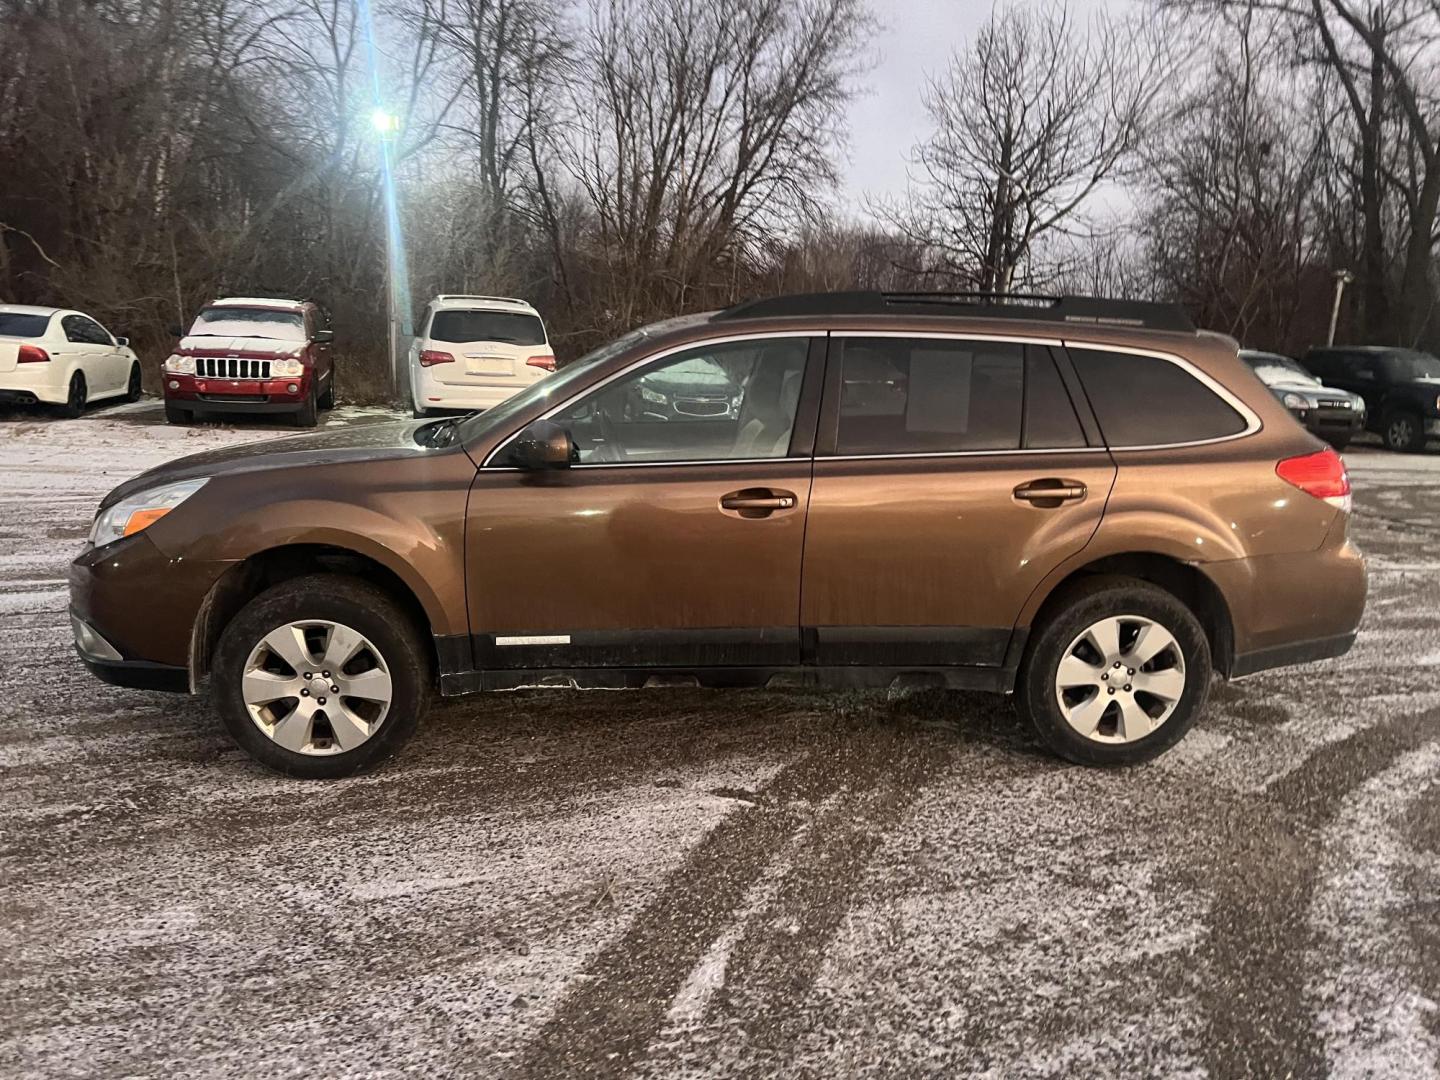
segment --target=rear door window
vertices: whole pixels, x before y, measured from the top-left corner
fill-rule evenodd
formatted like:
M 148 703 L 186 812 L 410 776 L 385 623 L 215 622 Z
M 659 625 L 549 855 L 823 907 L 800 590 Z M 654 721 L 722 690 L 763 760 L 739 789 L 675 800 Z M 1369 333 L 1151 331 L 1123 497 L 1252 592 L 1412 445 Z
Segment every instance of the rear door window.
M 1015 343 L 913 338 L 854 337 L 837 339 L 841 371 L 836 453 L 846 455 L 928 453 L 1019 449 L 1021 444 L 1025 347 Z
M 1049 348 L 1016 343 L 953 339 L 858 337 L 836 338 L 841 373 L 836 453 L 845 455 L 933 453 L 1075 448 L 1087 445 L 1083 430 Z
M 1108 446 L 1119 448 L 1159 446 L 1201 442 L 1240 434 L 1247 428 L 1246 420 L 1238 411 L 1186 369 L 1163 358 L 1072 347 L 1070 354 Z
M 445 309 L 436 311 L 432 316 L 428 336 L 431 340 L 451 343 L 494 342 L 524 346 L 544 345 L 546 341 L 543 325 L 538 316 L 519 312 L 480 310 Z

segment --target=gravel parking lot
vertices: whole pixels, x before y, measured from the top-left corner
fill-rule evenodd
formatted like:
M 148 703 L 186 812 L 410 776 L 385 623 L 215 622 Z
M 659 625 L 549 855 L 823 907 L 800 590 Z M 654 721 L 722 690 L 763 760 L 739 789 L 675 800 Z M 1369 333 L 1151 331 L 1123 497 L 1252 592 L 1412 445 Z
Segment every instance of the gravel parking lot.
M 105 687 L 86 673 L 71 650 L 63 575 L 102 493 L 139 470 L 182 453 L 282 433 L 270 427 L 167 429 L 152 402 L 60 421 L 11 415 L 0 424 L 0 1072 L 11 1076 L 342 1075 L 470 1074 L 497 1077 L 1440 1076 L 1440 454 L 1397 456 L 1364 447 L 1347 456 L 1357 490 L 1357 531 L 1370 559 L 1371 599 L 1359 644 L 1346 658 L 1215 687 L 1208 716 L 1176 751 L 1148 767 L 1100 773 L 1062 764 L 1039 750 L 1002 699 L 934 692 L 905 697 L 767 692 L 514 693 L 442 704 L 396 764 L 348 782 L 305 784 L 267 774 L 234 749 L 203 701 Z

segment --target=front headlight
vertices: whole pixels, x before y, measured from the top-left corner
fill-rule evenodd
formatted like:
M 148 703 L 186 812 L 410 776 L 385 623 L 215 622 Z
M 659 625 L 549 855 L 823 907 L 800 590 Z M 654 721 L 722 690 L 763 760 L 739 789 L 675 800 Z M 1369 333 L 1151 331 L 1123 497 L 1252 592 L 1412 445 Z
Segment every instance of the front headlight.
M 166 373 L 193 375 L 195 371 L 195 361 L 193 356 L 173 354 L 164 361 L 164 369 Z
M 281 359 L 273 362 L 272 367 L 272 376 L 279 377 L 298 377 L 304 373 L 304 365 L 299 359 Z
M 1308 399 L 1296 393 L 1287 393 L 1282 397 L 1282 402 L 1288 409 L 1304 410 L 1310 408 L 1310 403 Z
M 126 497 L 97 514 L 89 538 L 97 547 L 143 530 L 178 506 L 202 487 L 208 480 L 202 478 L 161 485 Z

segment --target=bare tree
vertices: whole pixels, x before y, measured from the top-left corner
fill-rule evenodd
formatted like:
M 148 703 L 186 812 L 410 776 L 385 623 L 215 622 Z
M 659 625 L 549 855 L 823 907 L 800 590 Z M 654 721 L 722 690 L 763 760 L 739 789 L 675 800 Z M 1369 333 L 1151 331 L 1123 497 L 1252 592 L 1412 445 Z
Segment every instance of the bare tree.
M 986 291 L 1008 292 L 1036 277 L 1035 255 L 1045 240 L 1086 229 L 1085 204 L 1105 183 L 1121 178 L 1147 131 L 1156 100 L 1164 88 L 1165 52 L 1147 24 L 1101 18 L 1080 25 L 1065 5 L 998 7 L 969 49 L 953 58 L 947 72 L 931 80 L 923 102 L 935 126 L 934 136 L 916 148 L 911 192 L 904 202 L 874 207 L 883 219 L 940 255 L 940 267 Z

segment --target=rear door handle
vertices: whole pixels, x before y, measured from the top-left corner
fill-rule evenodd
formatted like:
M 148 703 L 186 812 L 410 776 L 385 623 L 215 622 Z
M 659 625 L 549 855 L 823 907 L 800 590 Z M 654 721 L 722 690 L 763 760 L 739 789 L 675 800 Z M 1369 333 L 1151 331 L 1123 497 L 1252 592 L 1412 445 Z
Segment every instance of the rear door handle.
M 734 512 L 742 517 L 751 518 L 768 516 L 776 511 L 794 509 L 798 503 L 797 497 L 792 492 L 767 489 L 746 489 L 729 493 L 720 498 L 721 510 Z
M 1088 492 L 1085 484 L 1076 480 L 1057 478 L 1043 478 L 1024 483 L 1014 488 L 1012 494 L 1015 499 L 1028 502 L 1037 507 L 1044 508 L 1055 508 L 1066 502 L 1083 500 Z

